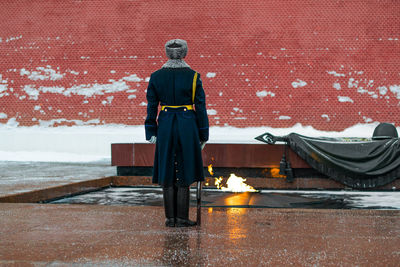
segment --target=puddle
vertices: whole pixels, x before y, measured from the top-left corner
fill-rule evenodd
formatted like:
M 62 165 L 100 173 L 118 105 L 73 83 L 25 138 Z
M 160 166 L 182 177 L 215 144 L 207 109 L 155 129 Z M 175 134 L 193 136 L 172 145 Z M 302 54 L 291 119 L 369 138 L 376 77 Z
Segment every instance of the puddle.
M 308 191 L 262 190 L 258 192 L 235 193 L 223 192 L 216 189 L 202 189 L 202 207 L 228 207 L 251 208 L 301 208 L 326 209 L 400 209 L 400 192 L 390 192 L 336 191 Z M 163 206 L 162 192 L 162 188 L 152 187 L 111 187 L 102 190 L 60 199 L 48 202 L 55 204 L 87 204 L 110 205 L 158 206 Z M 191 189 L 191 205 L 196 206 L 196 191 Z

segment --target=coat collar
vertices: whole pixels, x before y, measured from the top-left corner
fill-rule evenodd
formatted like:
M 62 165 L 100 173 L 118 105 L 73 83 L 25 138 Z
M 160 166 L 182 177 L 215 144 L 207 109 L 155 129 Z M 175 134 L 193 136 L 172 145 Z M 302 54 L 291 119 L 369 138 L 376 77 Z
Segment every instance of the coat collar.
M 190 66 L 182 59 L 170 59 L 161 67 L 164 68 L 190 68 Z

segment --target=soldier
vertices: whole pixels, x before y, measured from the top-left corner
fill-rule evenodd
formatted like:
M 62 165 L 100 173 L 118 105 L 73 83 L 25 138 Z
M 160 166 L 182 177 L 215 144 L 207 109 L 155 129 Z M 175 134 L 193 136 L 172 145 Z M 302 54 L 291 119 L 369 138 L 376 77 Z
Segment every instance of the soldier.
M 183 59 L 187 53 L 187 42 L 179 39 L 169 40 L 165 45 L 166 54 L 169 59 L 160 69 L 151 74 L 147 90 L 147 117 L 145 121 L 146 140 L 156 144 L 153 173 L 153 183 L 157 183 L 163 187 L 164 204 L 167 227 L 184 227 L 197 225 L 189 219 L 189 203 L 190 195 L 189 186 L 196 181 L 204 181 L 203 165 L 201 151 L 208 139 L 209 133 L 209 126 L 205 102 L 205 95 L 200 77 Z M 157 118 L 158 104 L 162 106 Z

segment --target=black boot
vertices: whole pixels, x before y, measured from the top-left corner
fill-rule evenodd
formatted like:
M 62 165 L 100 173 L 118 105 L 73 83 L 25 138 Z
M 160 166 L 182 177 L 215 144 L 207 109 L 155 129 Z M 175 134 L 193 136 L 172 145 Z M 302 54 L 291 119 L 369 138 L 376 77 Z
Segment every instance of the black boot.
M 175 215 L 176 211 L 175 210 L 174 191 L 175 191 L 173 186 L 169 187 L 164 187 L 163 190 L 164 207 L 165 211 L 166 220 L 165 225 L 168 227 L 175 227 L 175 223 L 176 223 L 175 219 Z
M 177 192 L 177 214 L 175 226 L 178 227 L 186 227 L 195 226 L 196 222 L 189 220 L 189 206 L 190 194 L 189 187 L 178 187 Z

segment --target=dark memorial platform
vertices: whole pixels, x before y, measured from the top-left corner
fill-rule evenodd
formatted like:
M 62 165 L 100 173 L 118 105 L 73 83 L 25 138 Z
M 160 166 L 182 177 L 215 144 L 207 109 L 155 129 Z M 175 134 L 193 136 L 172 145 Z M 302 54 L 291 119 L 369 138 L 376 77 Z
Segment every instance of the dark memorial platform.
M 215 177 L 224 176 L 229 176 L 231 172 L 244 177 L 255 177 L 259 178 L 272 177 L 277 177 L 277 173 L 284 150 L 284 145 L 246 144 L 216 144 L 211 143 L 206 145 L 202 153 L 206 176 L 210 176 L 207 170 L 208 165 L 212 165 L 213 171 Z M 111 144 L 112 158 L 112 166 L 117 166 L 117 176 L 151 176 L 154 156 L 155 145 L 147 143 L 121 143 L 121 144 Z M 295 171 L 296 177 L 325 177 L 312 169 L 307 163 L 292 151 L 288 152 L 291 161 L 292 167 Z
M 211 143 L 206 145 L 203 151 L 203 162 L 205 166 L 213 163 L 213 167 L 234 167 L 241 168 L 245 167 L 254 168 L 267 168 L 278 167 L 284 150 L 284 145 L 247 144 L 227 144 Z M 112 166 L 139 166 L 146 167 L 153 166 L 155 145 L 147 143 L 117 143 L 111 145 L 112 159 Z M 294 168 L 311 168 L 308 164 L 294 153 L 290 151 Z

